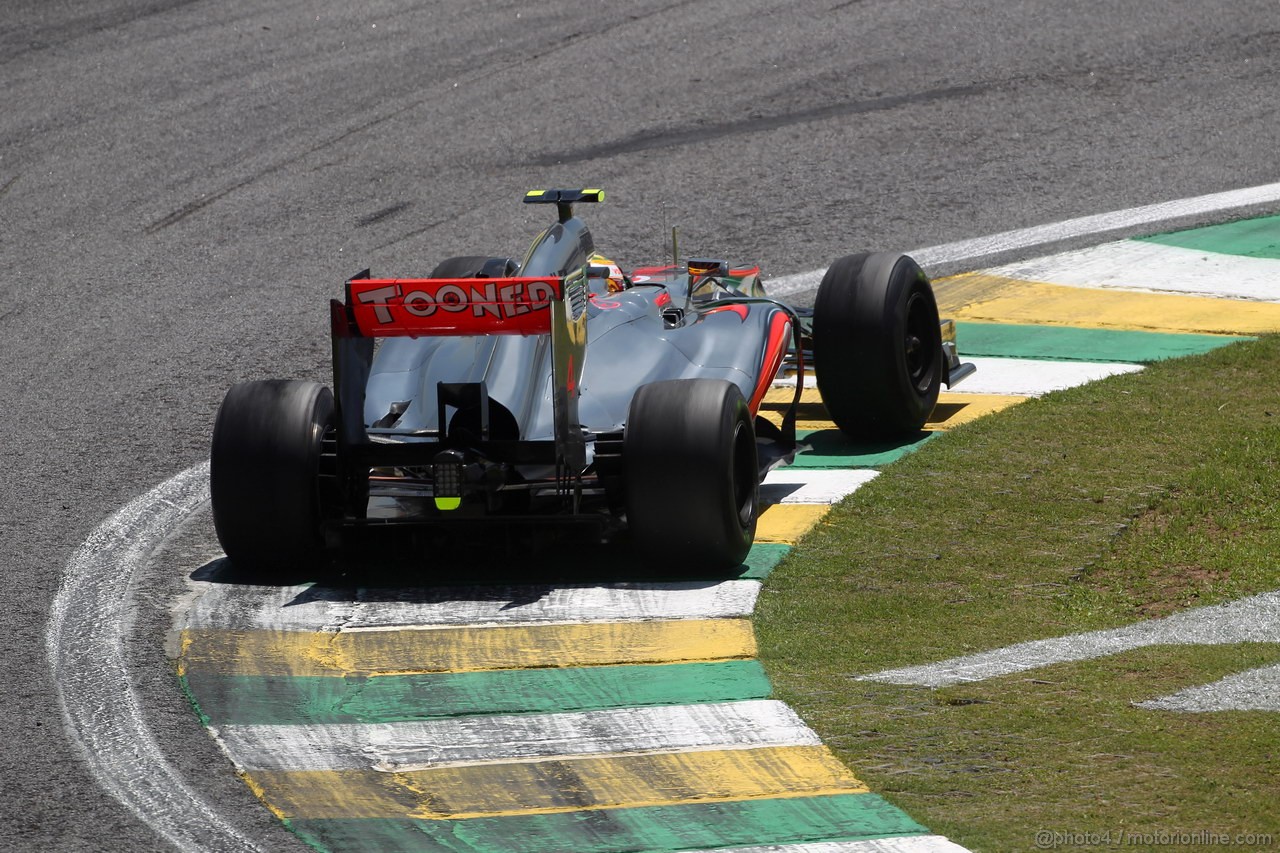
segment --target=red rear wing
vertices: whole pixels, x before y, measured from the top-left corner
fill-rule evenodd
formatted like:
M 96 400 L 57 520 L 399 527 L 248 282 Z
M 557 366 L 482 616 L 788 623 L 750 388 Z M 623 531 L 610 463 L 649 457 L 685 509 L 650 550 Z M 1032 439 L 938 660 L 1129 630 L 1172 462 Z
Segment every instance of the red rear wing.
M 516 277 L 483 279 L 385 279 L 355 278 L 348 282 L 348 304 L 360 334 L 366 337 L 513 334 L 528 335 L 549 334 L 552 329 L 551 303 L 562 298 L 565 280 L 554 277 Z

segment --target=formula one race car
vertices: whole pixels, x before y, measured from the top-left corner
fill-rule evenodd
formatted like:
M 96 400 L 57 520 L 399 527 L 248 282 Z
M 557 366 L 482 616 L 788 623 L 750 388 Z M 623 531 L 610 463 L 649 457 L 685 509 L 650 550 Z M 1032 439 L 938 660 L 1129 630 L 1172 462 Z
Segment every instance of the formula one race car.
M 245 382 L 230 388 L 217 415 L 210 454 L 213 514 L 218 538 L 232 562 L 258 568 L 298 565 L 357 540 L 406 529 L 425 552 L 435 537 L 480 528 L 582 528 L 595 542 L 623 538 L 669 567 L 728 568 L 740 564 L 755 538 L 759 484 L 771 467 L 791 461 L 797 451 L 795 415 L 810 363 L 827 410 L 840 429 L 856 438 L 882 438 L 919 431 L 935 404 L 941 383 L 954 384 L 974 369 L 958 360 L 952 323 L 940 321 L 930 283 L 912 258 L 893 254 L 858 254 L 836 260 L 822 280 L 812 312 L 793 308 L 767 297 L 757 267 L 738 268 L 716 258 L 635 270 L 629 276 L 595 252 L 594 239 L 572 205 L 604 200 L 601 190 L 530 191 L 525 202 L 555 205 L 559 220 L 537 236 L 520 262 L 504 257 L 457 257 L 442 261 L 426 279 L 372 278 L 367 270 L 347 281 L 345 299 L 331 302 L 334 391 L 315 383 L 286 380 Z M 765 393 L 782 373 L 794 374 L 795 392 L 777 424 L 761 415 Z

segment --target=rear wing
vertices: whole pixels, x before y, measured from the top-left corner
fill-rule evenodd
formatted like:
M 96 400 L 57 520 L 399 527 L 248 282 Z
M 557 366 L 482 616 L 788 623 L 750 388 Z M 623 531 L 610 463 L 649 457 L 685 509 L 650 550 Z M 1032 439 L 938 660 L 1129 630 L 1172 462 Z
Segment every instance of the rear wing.
M 564 276 L 445 279 L 373 279 L 366 270 L 346 282 L 346 299 L 330 301 L 339 447 L 358 455 L 371 444 L 364 418 L 365 393 L 377 338 L 485 335 L 549 335 L 551 344 L 555 461 L 570 475 L 580 474 L 586 467 L 585 441 L 578 413 L 579 387 L 586 350 L 587 270 L 585 266 Z M 440 382 L 437 386 L 438 401 L 464 393 L 486 402 L 489 394 L 481 381 L 466 393 L 456 383 Z M 447 447 L 450 438 L 443 423 L 436 438 Z
M 570 278 L 524 277 L 489 279 L 378 279 L 358 276 L 347 282 L 347 304 L 352 319 L 361 335 L 371 337 L 440 335 L 549 334 L 553 328 L 552 304 L 564 298 Z

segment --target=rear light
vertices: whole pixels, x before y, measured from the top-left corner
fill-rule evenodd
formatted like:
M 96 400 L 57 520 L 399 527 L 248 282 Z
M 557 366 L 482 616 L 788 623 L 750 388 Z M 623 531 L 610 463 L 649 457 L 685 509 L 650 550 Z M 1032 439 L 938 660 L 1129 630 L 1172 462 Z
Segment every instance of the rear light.
M 431 466 L 435 507 L 439 510 L 446 511 L 458 509 L 461 504 L 463 479 L 464 457 L 460 452 L 453 450 L 444 450 L 434 456 Z

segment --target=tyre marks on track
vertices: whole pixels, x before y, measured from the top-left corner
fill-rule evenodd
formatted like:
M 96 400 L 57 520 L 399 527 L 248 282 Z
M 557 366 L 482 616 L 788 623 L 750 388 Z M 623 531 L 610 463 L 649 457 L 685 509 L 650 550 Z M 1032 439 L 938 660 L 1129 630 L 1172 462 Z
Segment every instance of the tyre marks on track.
M 98 526 L 68 563 L 46 631 L 48 662 L 70 740 L 103 787 L 166 840 L 183 850 L 259 851 L 261 847 L 209 805 L 169 761 L 153 734 L 129 672 L 125 638 L 130 627 L 129 587 L 153 546 L 209 500 L 207 463 L 188 469 L 127 504 Z
M 579 667 L 564 667 L 371 677 L 351 675 L 341 677 L 255 676 L 209 672 L 185 673 L 183 679 L 190 694 L 198 699 L 200 712 L 215 734 L 229 725 L 368 724 L 518 714 L 568 713 L 601 709 L 747 701 L 769 697 L 772 688 L 758 660 L 743 659 L 727 661 Z
M 343 770 L 368 769 L 401 772 L 470 764 L 511 762 L 547 757 L 569 758 L 612 753 L 642 754 L 681 750 L 799 746 L 821 746 L 817 737 L 787 705 L 770 699 L 689 705 L 626 707 L 574 712 L 472 716 L 373 725 L 343 724 L 326 726 L 251 724 L 221 727 L 221 741 L 240 766 L 255 770 Z
M 672 750 L 640 753 L 619 752 L 604 756 L 549 757 L 534 761 L 497 763 L 488 761 L 411 771 L 390 771 L 377 769 L 306 771 L 256 771 L 251 775 L 274 810 L 284 818 L 453 820 L 584 812 L 622 808 L 638 808 L 770 798 L 864 794 L 867 790 L 825 747 L 789 745 L 745 748 Z
M 183 633 L 181 675 L 211 671 L 253 676 L 290 676 L 369 677 L 447 672 L 457 673 L 542 667 L 552 665 L 576 667 L 660 662 L 719 661 L 753 657 L 756 643 L 749 619 L 635 621 L 453 627 L 415 626 L 411 628 L 342 630 L 334 632 L 263 629 L 188 630 Z

